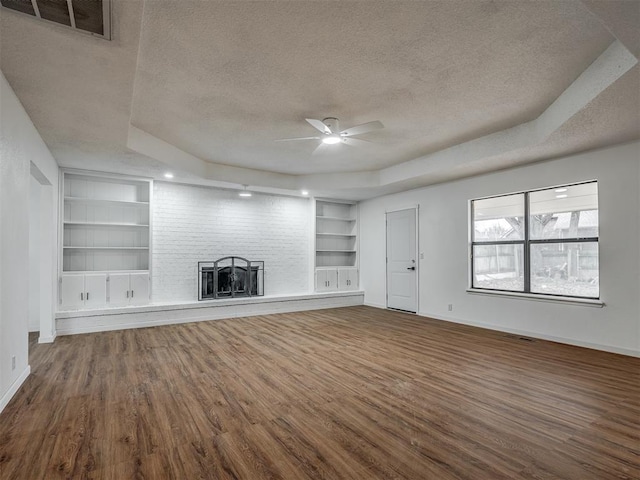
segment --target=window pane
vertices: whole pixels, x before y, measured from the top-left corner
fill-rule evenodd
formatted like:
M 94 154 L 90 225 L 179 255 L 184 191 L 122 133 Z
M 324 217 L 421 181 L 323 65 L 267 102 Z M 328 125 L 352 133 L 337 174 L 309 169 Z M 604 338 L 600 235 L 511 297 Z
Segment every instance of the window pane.
M 523 240 L 524 220 L 524 194 L 516 194 L 473 201 L 474 225 L 474 241 L 477 242 L 503 240 Z
M 575 238 L 598 237 L 598 201 L 597 182 L 550 189 L 530 193 L 530 239 L 554 239 Z
M 72 4 L 76 27 L 80 29 L 102 35 L 104 34 L 103 21 L 103 9 L 102 0 L 72 0 Z
M 48 20 L 70 26 L 71 24 L 67 0 L 37 0 L 38 9 L 42 18 Z
M 598 242 L 586 242 L 584 243 L 557 243 L 531 244 L 530 248 L 531 256 L 531 293 L 537 293 L 585 297 L 599 298 L 599 275 Z
M 482 288 L 515 291 L 524 291 L 524 253 L 524 249 L 522 244 L 511 244 L 509 245 L 474 245 L 473 250 L 474 273 L 473 284 L 473 288 Z
M 1 0 L 0 4 L 1 3 L 4 7 L 35 16 L 35 11 L 32 4 L 30 0 Z

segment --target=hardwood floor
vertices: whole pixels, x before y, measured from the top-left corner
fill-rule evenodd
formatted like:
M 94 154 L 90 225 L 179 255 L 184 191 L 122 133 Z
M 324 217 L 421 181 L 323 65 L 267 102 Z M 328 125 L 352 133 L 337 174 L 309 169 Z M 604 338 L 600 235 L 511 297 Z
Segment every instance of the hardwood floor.
M 541 341 L 525 341 L 514 336 L 365 306 L 64 337 L 49 345 L 31 344 L 32 375 L 0 416 L 0 479 L 99 479 L 435 479 L 526 479 L 599 480 L 640 479 L 640 359 Z

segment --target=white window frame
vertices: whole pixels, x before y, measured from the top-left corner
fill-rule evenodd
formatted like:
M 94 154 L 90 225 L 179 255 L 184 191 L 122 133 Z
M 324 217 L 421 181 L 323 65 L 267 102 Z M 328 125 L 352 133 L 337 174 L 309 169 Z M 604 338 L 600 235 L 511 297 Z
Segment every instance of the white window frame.
M 493 295 L 500 295 L 519 298 L 529 298 L 562 302 L 591 304 L 597 306 L 603 306 L 600 297 L 600 288 L 598 297 L 571 296 L 560 294 L 531 292 L 531 245 L 540 244 L 596 243 L 599 247 L 599 234 L 595 237 L 579 237 L 567 239 L 531 239 L 529 228 L 530 194 L 535 192 L 560 188 L 566 188 L 574 186 L 593 183 L 598 184 L 597 180 L 591 180 L 576 183 L 560 185 L 532 190 L 508 193 L 472 199 L 469 202 L 470 219 L 469 228 L 469 286 L 466 292 Z M 473 256 L 474 246 L 483 246 L 494 245 L 523 245 L 524 256 L 523 260 L 524 280 L 523 291 L 474 287 L 474 260 Z M 524 210 L 524 219 L 523 240 L 516 240 L 475 241 L 475 228 L 474 201 L 509 196 L 523 194 Z M 600 268 L 598 263 L 598 273 Z

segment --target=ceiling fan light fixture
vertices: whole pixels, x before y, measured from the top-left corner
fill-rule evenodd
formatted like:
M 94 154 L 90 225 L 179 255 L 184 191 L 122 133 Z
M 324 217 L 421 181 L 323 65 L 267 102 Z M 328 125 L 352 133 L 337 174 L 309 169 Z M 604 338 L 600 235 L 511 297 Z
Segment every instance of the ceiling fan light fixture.
M 326 135 L 326 136 L 322 138 L 322 142 L 325 144 L 331 145 L 340 143 L 342 140 L 339 134 L 333 134 L 329 135 Z
M 340 130 L 339 121 L 336 117 L 327 117 L 322 120 L 306 118 L 306 121 L 315 129 L 320 132 L 321 136 L 309 137 L 301 137 L 278 139 L 274 141 L 281 142 L 315 140 L 320 140 L 320 144 L 316 148 L 310 155 L 314 155 L 328 153 L 332 150 L 325 147 L 327 145 L 345 144 L 351 147 L 360 146 L 367 146 L 370 142 L 353 137 L 383 128 L 385 126 L 379 121 L 373 121 L 351 127 L 344 130 Z

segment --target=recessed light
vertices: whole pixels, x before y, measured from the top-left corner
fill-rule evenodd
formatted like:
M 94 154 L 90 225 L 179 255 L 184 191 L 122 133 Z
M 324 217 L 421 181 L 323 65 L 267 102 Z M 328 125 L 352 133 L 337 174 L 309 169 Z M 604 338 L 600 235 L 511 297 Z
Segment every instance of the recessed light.
M 302 190 L 301 193 L 304 196 L 308 196 L 309 194 L 310 193 L 306 190 Z
M 565 192 L 569 189 L 565 188 L 557 188 L 559 189 L 555 189 L 555 193 L 560 193 Z
M 566 194 L 559 194 L 561 195 L 556 195 L 556 198 L 560 198 L 559 199 L 563 198 L 567 198 L 569 196 Z
M 164 175 L 165 178 L 170 179 L 174 178 L 174 174 L 170 172 L 166 172 Z

